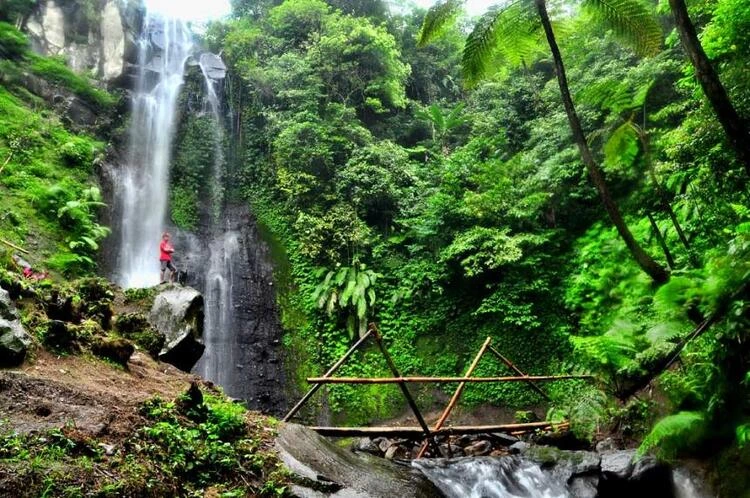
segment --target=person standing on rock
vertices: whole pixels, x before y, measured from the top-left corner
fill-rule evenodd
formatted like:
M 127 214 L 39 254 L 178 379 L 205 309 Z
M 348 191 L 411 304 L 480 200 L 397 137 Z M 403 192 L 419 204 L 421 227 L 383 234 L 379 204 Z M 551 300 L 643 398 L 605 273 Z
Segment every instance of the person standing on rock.
M 170 235 L 168 232 L 164 232 L 162 236 L 162 240 L 160 244 L 160 257 L 161 275 L 160 282 L 165 284 L 165 272 L 168 268 L 170 271 L 170 282 L 173 282 L 176 273 L 176 269 L 172 263 L 172 254 L 174 253 L 174 249 L 170 242 Z

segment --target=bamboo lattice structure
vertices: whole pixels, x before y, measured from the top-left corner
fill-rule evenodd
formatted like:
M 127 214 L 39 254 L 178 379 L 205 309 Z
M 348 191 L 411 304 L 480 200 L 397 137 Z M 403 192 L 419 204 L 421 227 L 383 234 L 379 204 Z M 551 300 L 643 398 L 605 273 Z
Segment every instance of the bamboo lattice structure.
M 516 434 L 543 429 L 564 429 L 569 427 L 568 421 L 554 423 L 549 421 L 511 424 L 443 427 L 458 401 L 467 383 L 508 382 L 524 382 L 546 399 L 550 399 L 546 392 L 538 386 L 536 382 L 543 382 L 576 379 L 591 379 L 591 375 L 544 375 L 530 376 L 526 374 L 491 345 L 492 337 L 487 337 L 463 377 L 445 377 L 401 376 L 383 342 L 383 338 L 375 324 L 371 323 L 366 333 L 321 377 L 313 377 L 306 380 L 313 386 L 282 420 L 287 423 L 324 384 L 397 384 L 419 425 L 406 427 L 310 427 L 321 435 L 335 437 L 369 436 L 420 437 L 424 440 L 417 457 L 423 457 L 428 447 L 432 447 L 435 454 L 439 454 L 435 436 L 500 432 Z M 384 358 L 393 377 L 375 378 L 333 377 L 333 374 L 369 339 L 374 340 Z M 456 390 L 433 428 L 428 426 L 407 387 L 411 383 L 458 383 Z M 492 353 L 517 376 L 487 377 L 471 377 L 487 350 Z

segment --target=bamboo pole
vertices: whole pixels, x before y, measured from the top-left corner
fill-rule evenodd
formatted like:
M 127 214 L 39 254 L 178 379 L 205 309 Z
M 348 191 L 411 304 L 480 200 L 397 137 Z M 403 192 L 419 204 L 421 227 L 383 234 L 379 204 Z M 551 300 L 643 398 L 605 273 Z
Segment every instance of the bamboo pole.
M 431 432 L 408 389 L 404 381 L 397 382 L 401 391 L 414 414 L 423 432 L 424 436 L 437 454 L 439 450 L 436 442 L 431 435 Z M 374 334 L 374 338 L 379 348 L 385 359 L 387 364 L 393 375 L 397 378 L 402 378 L 396 366 L 382 341 L 382 336 L 374 323 L 371 323 L 369 327 Z
M 503 363 L 517 374 L 524 377 L 529 377 L 517 367 L 508 359 L 500 353 L 497 349 L 490 345 L 489 350 L 500 359 Z M 550 402 L 550 398 L 544 390 L 543 390 L 532 381 L 528 381 L 528 383 L 535 391 L 541 395 Z
M 4 239 L 0 239 L 0 243 L 1 242 L 9 246 L 14 249 L 26 254 L 29 254 L 29 251 L 22 248 Z
M 500 382 L 522 382 L 537 381 L 541 382 L 574 379 L 592 379 L 593 375 L 550 375 L 546 376 L 516 376 L 494 377 L 474 377 L 470 378 L 458 377 L 428 377 L 420 376 L 372 378 L 342 377 L 315 377 L 306 379 L 308 383 L 317 384 L 393 384 L 416 383 L 458 383 L 462 382 L 477 383 Z
M 368 330 L 366 334 L 361 337 L 324 375 L 323 378 L 328 378 L 340 368 L 343 364 L 372 334 L 372 330 Z M 316 383 L 285 416 L 282 420 L 284 422 L 288 422 L 317 391 L 323 384 Z
M 309 428 L 324 436 L 339 437 L 370 437 L 375 436 L 420 438 L 425 434 L 421 426 L 385 427 L 332 427 L 318 426 Z M 566 428 L 569 424 L 565 422 L 556 423 L 548 421 L 543 422 L 491 425 L 465 426 L 450 426 L 431 431 L 431 436 L 440 436 L 470 434 L 495 433 L 526 432 L 542 429 L 555 428 Z
M 453 395 L 448 404 L 433 428 L 433 432 L 440 429 L 445 422 L 458 401 L 467 382 L 461 382 L 457 387 Z M 473 373 L 479 362 L 489 346 L 492 339 L 488 336 L 463 377 L 468 379 Z M 425 441 L 421 446 L 416 458 L 422 458 L 428 446 Z

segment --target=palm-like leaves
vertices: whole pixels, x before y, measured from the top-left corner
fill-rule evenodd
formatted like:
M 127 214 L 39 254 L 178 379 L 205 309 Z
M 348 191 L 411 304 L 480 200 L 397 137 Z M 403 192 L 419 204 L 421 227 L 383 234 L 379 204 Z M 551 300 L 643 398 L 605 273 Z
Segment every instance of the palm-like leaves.
M 499 55 L 512 64 L 518 63 L 538 50 L 540 39 L 540 24 L 530 2 L 516 2 L 502 9 L 492 9 L 481 17 L 466 40 L 463 54 L 462 65 L 465 79 L 468 85 L 475 84 L 487 75 L 491 63 L 495 55 Z
M 422 47 L 438 37 L 449 24 L 453 23 L 462 9 L 464 2 L 463 0 L 444 0 L 430 8 L 425 17 L 417 39 L 418 46 Z
M 480 18 L 465 43 L 462 65 L 466 81 L 470 86 L 487 75 L 493 58 L 499 54 L 510 63 L 518 63 L 538 50 L 541 32 L 534 4 L 531 0 L 518 0 L 500 8 L 493 8 Z M 583 0 L 583 6 L 596 19 L 641 55 L 652 55 L 659 50 L 662 40 L 661 28 L 651 10 L 640 0 Z M 418 39 L 418 45 L 423 46 L 438 36 L 448 24 L 455 20 L 464 2 L 457 0 L 446 0 L 431 8 L 426 15 Z
M 662 41 L 662 30 L 650 9 L 641 0 L 585 0 L 583 5 L 601 24 L 610 29 L 639 54 L 644 56 L 653 55 L 659 51 Z
M 363 265 L 359 266 L 355 265 L 351 267 L 343 267 L 337 270 L 333 270 L 326 272 L 324 268 L 319 272 L 321 276 L 326 273 L 325 278 L 315 289 L 312 296 L 318 307 L 325 310 L 329 315 L 338 309 L 351 312 L 347 321 L 350 334 L 354 336 L 355 322 L 359 322 L 359 333 L 363 333 L 366 327 L 368 311 L 372 309 L 376 298 L 374 287 L 378 274 L 372 270 L 366 269 Z

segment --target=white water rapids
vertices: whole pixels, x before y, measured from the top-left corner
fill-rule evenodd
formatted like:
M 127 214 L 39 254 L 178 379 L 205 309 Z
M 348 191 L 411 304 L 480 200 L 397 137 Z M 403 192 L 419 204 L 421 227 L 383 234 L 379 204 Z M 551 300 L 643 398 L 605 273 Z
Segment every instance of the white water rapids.
M 182 21 L 154 16 L 147 13 L 138 46 L 138 75 L 133 97 L 127 164 L 120 174 L 118 190 L 121 216 L 121 240 L 117 261 L 116 279 L 124 288 L 145 287 L 158 284 L 160 272 L 158 257 L 158 246 L 164 226 L 167 207 L 172 141 L 174 135 L 177 99 L 182 85 L 186 61 L 192 50 L 192 34 Z
M 549 469 L 542 469 L 539 464 L 516 456 L 507 457 L 491 457 L 444 459 L 424 459 L 412 461 L 412 466 L 418 469 L 448 498 L 575 498 L 579 494 L 571 492 L 563 476 Z M 701 490 L 694 477 L 683 468 L 673 470 L 673 498 L 709 498 L 708 494 Z

